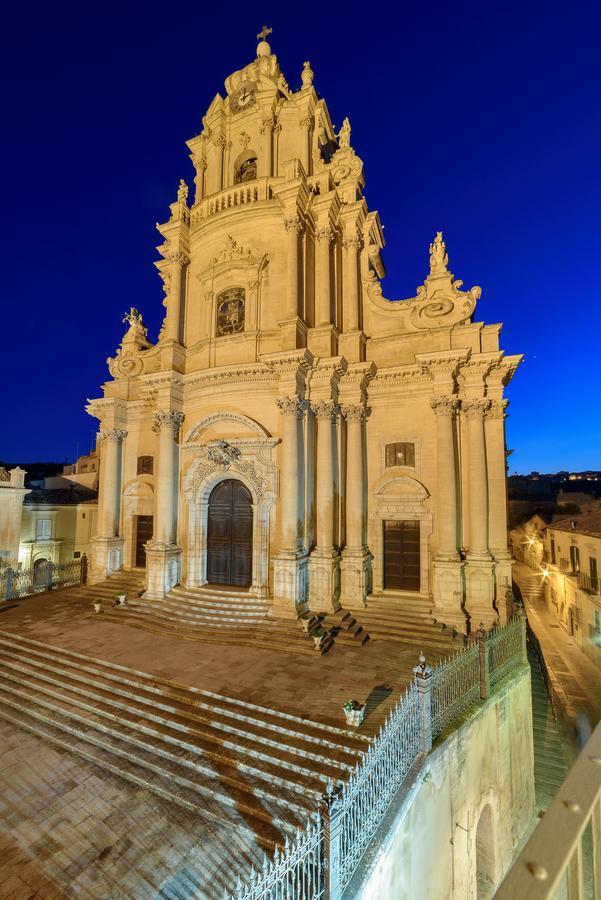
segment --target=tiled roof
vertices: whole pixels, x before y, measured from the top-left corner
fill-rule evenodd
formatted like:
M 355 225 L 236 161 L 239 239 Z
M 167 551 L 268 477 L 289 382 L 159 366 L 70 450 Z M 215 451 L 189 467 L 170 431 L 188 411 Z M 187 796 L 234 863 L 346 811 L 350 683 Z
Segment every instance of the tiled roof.
M 555 520 L 548 527 L 549 530 L 555 530 L 566 532 L 578 533 L 592 536 L 601 537 L 601 508 L 593 511 L 586 511 L 581 513 L 564 516 Z
M 24 504 L 74 505 L 84 503 L 96 503 L 98 498 L 97 492 L 80 485 L 76 486 L 78 487 L 53 489 L 48 490 L 44 489 L 37 489 L 32 491 L 24 498 Z

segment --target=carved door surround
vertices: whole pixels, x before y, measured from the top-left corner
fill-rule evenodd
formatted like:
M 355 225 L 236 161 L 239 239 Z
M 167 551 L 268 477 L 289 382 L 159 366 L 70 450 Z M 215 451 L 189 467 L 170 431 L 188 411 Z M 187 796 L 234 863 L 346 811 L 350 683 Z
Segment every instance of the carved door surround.
M 155 503 L 154 488 L 152 476 L 142 475 L 134 479 L 125 485 L 123 492 L 123 521 L 124 551 L 124 568 L 133 568 L 136 564 L 136 543 L 137 539 L 136 516 L 153 516 Z
M 420 542 L 420 596 L 430 596 L 429 541 L 432 530 L 432 514 L 430 508 L 429 493 L 423 484 L 414 477 L 398 473 L 386 474 L 379 479 L 369 497 L 368 543 L 373 555 L 373 592 L 380 593 L 384 588 L 383 558 L 384 554 L 384 520 L 414 520 L 419 522 Z
M 184 476 L 183 489 L 188 509 L 187 570 L 186 581 L 187 587 L 196 587 L 207 583 L 207 545 L 209 496 L 218 483 L 227 479 L 238 479 L 250 492 L 252 499 L 253 521 L 251 592 L 265 598 L 269 593 L 270 512 L 278 493 L 278 472 L 273 457 L 273 450 L 280 440 L 268 436 L 258 424 L 244 416 L 232 413 L 218 413 L 207 417 L 194 427 L 182 447 L 185 468 L 190 459 Z M 216 425 L 220 421 L 239 421 L 244 429 L 256 432 L 252 437 L 231 437 L 198 442 L 194 438 L 207 427 Z

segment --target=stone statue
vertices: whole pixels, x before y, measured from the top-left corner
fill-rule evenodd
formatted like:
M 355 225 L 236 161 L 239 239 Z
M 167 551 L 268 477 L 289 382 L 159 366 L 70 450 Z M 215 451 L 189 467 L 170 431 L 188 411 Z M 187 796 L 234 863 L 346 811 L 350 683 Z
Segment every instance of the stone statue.
M 345 117 L 342 124 L 340 131 L 338 135 L 339 147 L 342 148 L 349 148 L 350 144 L 351 126 L 348 117 Z
M 130 307 L 130 311 L 126 313 L 122 321 L 125 323 L 129 324 L 130 328 L 137 330 L 142 330 L 146 334 L 146 330 L 143 325 L 142 314 L 134 307 Z
M 305 61 L 303 65 L 303 69 L 301 75 L 301 79 L 303 87 L 307 87 L 313 84 L 314 77 L 314 73 L 312 69 L 309 61 Z
M 177 198 L 178 202 L 186 203 L 188 195 L 188 187 L 186 183 L 183 179 L 180 179 L 179 188 L 178 187 Z
M 436 275 L 447 271 L 448 260 L 448 256 L 441 232 L 437 232 L 436 236 L 429 249 L 430 255 L 430 275 Z

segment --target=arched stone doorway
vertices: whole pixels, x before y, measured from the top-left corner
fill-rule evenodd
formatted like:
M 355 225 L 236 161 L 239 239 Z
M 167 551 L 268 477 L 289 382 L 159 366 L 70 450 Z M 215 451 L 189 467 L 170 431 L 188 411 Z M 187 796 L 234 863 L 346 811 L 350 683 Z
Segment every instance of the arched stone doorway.
M 476 895 L 479 900 L 490 900 L 494 895 L 496 879 L 495 864 L 494 824 L 491 806 L 487 803 L 482 810 L 478 822 L 476 833 Z
M 36 559 L 33 565 L 33 585 L 34 589 L 39 590 L 46 587 L 48 582 L 48 572 L 50 563 L 48 559 L 43 557 Z
M 220 584 L 248 588 L 252 581 L 253 530 L 253 506 L 251 493 L 243 483 L 236 479 L 225 479 L 217 484 L 211 492 L 209 499 L 207 537 L 207 580 L 209 584 Z

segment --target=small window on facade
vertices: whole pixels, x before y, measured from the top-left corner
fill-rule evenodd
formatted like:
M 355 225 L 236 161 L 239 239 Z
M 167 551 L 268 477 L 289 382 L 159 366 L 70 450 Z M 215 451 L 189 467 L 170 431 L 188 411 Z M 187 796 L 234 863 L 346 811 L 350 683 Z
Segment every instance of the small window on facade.
M 227 290 L 220 293 L 217 298 L 217 336 L 226 336 L 244 331 L 245 314 L 245 292 L 243 288 L 236 287 Z
M 139 475 L 144 474 L 153 475 L 153 456 L 139 456 L 137 460 L 137 474 Z
M 40 541 L 43 540 L 49 540 L 51 536 L 51 519 L 37 519 L 36 521 L 35 536 L 36 540 Z
M 257 178 L 257 157 L 252 157 L 243 161 L 238 168 L 235 174 L 235 183 L 242 183 L 254 180 Z
M 81 551 L 74 551 L 73 558 L 75 559 L 79 559 L 81 556 Z
M 554 564 L 556 563 L 556 555 L 555 542 L 553 538 L 551 538 L 550 545 L 551 559 L 551 563 Z
M 386 467 L 397 466 L 406 466 L 415 467 L 415 447 L 414 443 L 398 443 L 387 444 L 385 450 L 385 463 Z

